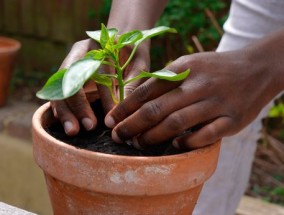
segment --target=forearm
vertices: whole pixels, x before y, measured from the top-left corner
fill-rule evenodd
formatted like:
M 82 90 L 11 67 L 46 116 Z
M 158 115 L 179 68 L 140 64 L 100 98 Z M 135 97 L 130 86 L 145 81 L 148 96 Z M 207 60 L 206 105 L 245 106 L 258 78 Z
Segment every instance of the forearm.
M 149 29 L 153 27 L 163 11 L 167 3 L 167 0 L 113 0 L 108 22 L 107 27 L 114 27 L 119 29 L 119 34 L 130 30 L 137 29 L 143 30 L 145 29 Z
M 251 55 L 251 63 L 258 68 L 260 72 L 259 75 L 262 76 L 266 76 L 265 80 L 269 83 L 269 87 L 267 90 L 267 99 L 271 99 L 280 92 L 284 90 L 284 28 L 277 32 L 272 34 L 256 43 L 249 48 Z

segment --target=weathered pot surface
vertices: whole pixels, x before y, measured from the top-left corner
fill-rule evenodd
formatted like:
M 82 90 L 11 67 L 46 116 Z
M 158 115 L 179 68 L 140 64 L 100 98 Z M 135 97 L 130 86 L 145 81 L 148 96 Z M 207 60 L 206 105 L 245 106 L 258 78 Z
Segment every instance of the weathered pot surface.
M 172 214 L 191 214 L 196 202 L 204 182 L 212 175 L 215 170 L 217 164 L 220 146 L 219 142 L 203 148 L 186 153 L 175 155 L 156 157 L 131 157 L 98 153 L 76 148 L 58 140 L 49 135 L 43 128 L 54 119 L 50 109 L 50 104 L 48 103 L 38 109 L 34 115 L 33 120 L 33 142 L 34 156 L 37 163 L 44 171 L 51 201 L 53 206 L 54 214 L 103 214 L 101 215 L 120 214 L 128 215 L 159 214 L 163 215 Z
M 10 38 L 4 37 L 0 37 L 0 107 L 5 105 L 7 100 L 9 85 L 12 75 L 13 68 L 15 63 L 16 55 L 21 46 L 20 42 L 16 40 Z

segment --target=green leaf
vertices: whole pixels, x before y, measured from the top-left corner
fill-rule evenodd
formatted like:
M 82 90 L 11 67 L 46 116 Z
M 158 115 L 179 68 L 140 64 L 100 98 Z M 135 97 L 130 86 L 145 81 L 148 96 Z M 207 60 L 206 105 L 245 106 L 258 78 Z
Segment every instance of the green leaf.
M 89 37 L 93 39 L 99 43 L 100 43 L 101 31 L 102 30 L 98 30 L 96 31 L 86 31 L 86 33 Z M 114 28 L 109 28 L 111 29 L 107 29 L 109 37 L 113 37 L 112 36 L 116 37 L 118 30 Z
M 126 85 L 129 83 L 142 78 L 156 78 L 165 80 L 170 81 L 179 81 L 183 80 L 189 76 L 190 70 L 189 69 L 181 73 L 179 73 L 177 74 L 171 71 L 164 69 L 157 71 L 152 73 L 144 71 L 143 70 L 140 74 L 133 78 L 126 81 L 125 84 Z
M 276 104 L 272 107 L 271 108 L 269 111 L 268 116 L 271 117 L 284 117 L 284 103 L 280 102 L 281 103 Z
M 148 77 L 148 78 L 152 77 L 165 80 L 172 81 L 180 81 L 185 79 L 189 75 L 190 71 L 191 70 L 187 70 L 181 73 L 179 73 L 177 74 L 169 70 L 163 69 L 152 73 L 143 71 L 140 74 L 141 77 L 144 78 Z
M 103 60 L 105 56 L 105 54 L 104 50 L 100 49 L 98 50 L 92 50 L 88 52 L 85 56 L 85 58 L 91 58 L 95 60 Z
M 147 39 L 149 39 L 153 37 L 167 32 L 172 33 L 177 33 L 176 29 L 167 27 L 165 26 L 158 26 L 160 27 L 156 27 L 148 30 L 144 30 L 142 31 L 143 37 L 137 41 L 136 41 L 135 45 L 138 45 Z
M 116 28 L 111 28 L 106 30 L 108 30 L 109 37 L 114 37 L 114 39 L 117 35 L 118 31 Z
M 138 40 L 142 38 L 143 36 L 142 32 L 138 30 L 134 30 L 132 31 L 131 31 L 121 35 L 118 40 L 117 45 L 120 48 L 127 45 L 133 44 Z
M 115 47 L 115 43 L 117 31 L 118 30 L 114 29 L 116 31 L 108 30 L 109 36 L 109 38 L 105 46 L 105 48 L 111 56 L 114 52 Z
M 50 77 L 44 86 L 41 90 L 37 92 L 36 96 L 41 99 L 50 100 L 61 100 L 65 98 L 63 95 L 62 88 L 62 82 L 64 75 L 67 70 L 67 69 L 63 68 L 65 69 L 61 69 Z
M 86 33 L 89 37 L 93 39 L 99 43 L 100 43 L 101 31 L 102 30 L 98 30 L 96 31 L 86 31 Z
M 96 73 L 92 76 L 92 80 L 93 80 L 97 83 L 103 85 L 107 87 L 114 102 L 117 103 L 118 103 L 118 101 L 115 96 L 115 94 L 113 90 L 112 83 L 113 85 L 112 78 L 115 77 L 113 74 L 100 74 Z
M 174 33 L 178 33 L 177 32 L 174 28 L 170 28 L 165 26 L 159 26 L 161 27 L 152 28 L 154 29 L 144 30 L 142 31 L 143 37 L 135 42 L 134 45 L 134 47 L 130 55 L 130 56 L 122 67 L 122 69 L 125 69 L 127 65 L 128 66 L 134 55 L 137 50 L 138 47 L 142 42 L 155 36 L 166 32 Z
M 113 56 L 113 55 L 115 52 L 115 37 L 113 36 L 111 37 L 110 37 L 106 44 L 104 49 L 108 55 Z
M 63 79 L 63 87 L 62 85 L 63 93 L 64 97 L 66 98 L 71 96 L 78 92 L 82 87 L 86 81 L 90 79 L 93 74 L 97 71 L 100 66 L 102 62 L 102 61 L 86 58 L 84 59 L 80 60 L 71 65 L 71 66 L 66 72 Z
M 109 39 L 109 36 L 108 31 L 103 23 L 101 25 L 101 32 L 100 39 L 100 43 L 102 47 L 102 48 L 106 48 L 105 47 Z
M 102 74 L 96 73 L 92 76 L 92 80 L 93 80 L 97 83 L 108 87 L 112 87 L 112 76 L 108 76 L 108 74 Z

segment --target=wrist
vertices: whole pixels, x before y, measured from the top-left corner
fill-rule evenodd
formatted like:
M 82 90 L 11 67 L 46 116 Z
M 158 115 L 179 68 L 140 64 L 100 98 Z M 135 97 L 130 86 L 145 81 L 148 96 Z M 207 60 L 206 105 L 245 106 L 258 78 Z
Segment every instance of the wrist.
M 107 27 L 111 28 L 112 27 L 118 29 L 120 34 L 133 30 L 144 30 L 153 28 L 156 22 L 160 16 L 163 10 L 167 3 L 167 0 L 142 0 L 144 1 L 138 0 L 113 0 L 110 13 L 108 22 Z
M 268 83 L 269 85 L 268 89 L 266 94 L 271 97 L 271 99 L 279 93 L 284 90 L 284 78 L 282 78 L 284 74 L 284 61 L 281 59 L 284 59 L 284 30 L 282 30 L 272 34 L 265 38 L 260 40 L 253 45 L 249 47 L 248 51 L 249 55 L 249 60 L 254 67 L 259 71 L 258 75 L 265 77 L 263 81 Z

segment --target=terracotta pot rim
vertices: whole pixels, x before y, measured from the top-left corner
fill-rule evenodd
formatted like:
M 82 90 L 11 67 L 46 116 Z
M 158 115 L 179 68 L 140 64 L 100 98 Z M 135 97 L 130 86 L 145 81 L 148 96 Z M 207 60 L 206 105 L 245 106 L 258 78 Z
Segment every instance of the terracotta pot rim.
M 33 129 L 37 132 L 44 136 L 49 140 L 58 146 L 61 147 L 68 149 L 71 152 L 75 154 L 84 154 L 85 157 L 91 157 L 95 155 L 102 158 L 107 158 L 123 160 L 127 161 L 128 160 L 138 160 L 148 162 L 153 162 L 153 160 L 162 160 L 160 159 L 167 160 L 167 159 L 171 160 L 175 157 L 176 158 L 180 157 L 181 158 L 190 156 L 192 154 L 196 154 L 203 153 L 207 151 L 210 151 L 217 147 L 220 143 L 220 141 L 218 141 L 210 145 L 197 149 L 179 154 L 160 156 L 137 156 L 117 155 L 104 153 L 92 151 L 84 149 L 77 148 L 62 141 L 57 139 L 48 133 L 46 131 L 42 126 L 41 123 L 41 115 L 42 117 L 45 112 L 47 112 L 50 107 L 50 102 L 46 103 L 40 107 L 38 109 L 34 114 L 33 119 Z M 151 161 L 148 159 L 151 158 Z
M 3 54 L 1 53 L 6 53 L 17 52 L 21 47 L 21 43 L 18 41 L 14 39 L 7 37 L 0 36 L 0 53 Z M 3 42 L 7 44 L 8 45 L 6 45 L 2 47 L 1 43 Z
M 50 107 L 50 103 L 46 103 L 37 109 L 33 117 L 33 151 L 36 163 L 41 167 L 46 174 L 63 182 L 83 189 L 95 191 L 99 193 L 106 193 L 129 196 L 136 195 L 140 196 L 146 193 L 150 196 L 167 194 L 180 192 L 202 184 L 206 180 L 212 175 L 216 167 L 220 146 L 220 140 L 209 146 L 180 154 L 164 156 L 148 157 L 117 155 L 108 154 L 81 149 L 75 147 L 56 139 L 46 132 L 43 127 L 45 123 L 49 123 L 52 113 Z

